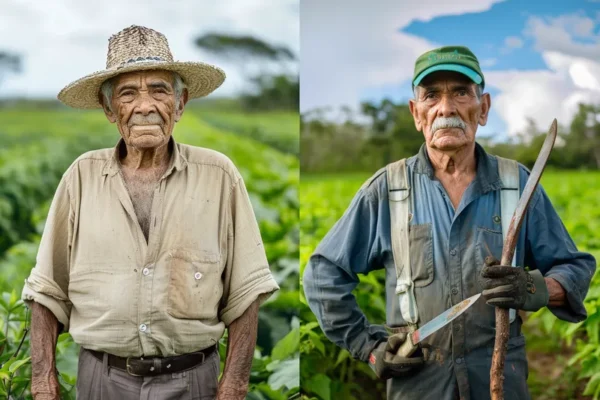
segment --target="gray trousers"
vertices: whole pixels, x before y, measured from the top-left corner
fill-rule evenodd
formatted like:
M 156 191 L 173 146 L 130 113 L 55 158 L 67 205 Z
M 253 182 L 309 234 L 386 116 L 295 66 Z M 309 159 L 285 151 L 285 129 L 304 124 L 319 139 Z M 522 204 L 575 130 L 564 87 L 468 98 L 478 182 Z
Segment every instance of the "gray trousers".
M 78 374 L 76 386 L 77 394 L 77 399 L 88 400 L 171 400 L 216 399 L 220 362 L 218 352 L 214 352 L 201 364 L 191 369 L 175 373 L 168 373 L 151 377 L 139 377 L 130 375 L 124 371 L 108 366 L 106 354 L 102 363 L 88 351 L 81 347 L 78 364 Z

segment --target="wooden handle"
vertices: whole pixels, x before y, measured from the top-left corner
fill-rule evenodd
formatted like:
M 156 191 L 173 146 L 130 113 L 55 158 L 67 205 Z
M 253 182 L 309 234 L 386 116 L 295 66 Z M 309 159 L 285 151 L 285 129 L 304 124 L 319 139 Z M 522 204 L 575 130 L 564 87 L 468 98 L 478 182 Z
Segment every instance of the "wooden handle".
M 413 344 L 412 341 L 412 334 L 416 329 L 416 327 L 411 327 L 403 344 L 401 345 L 396 354 L 400 356 L 408 358 L 409 357 L 417 350 L 418 346 Z
M 557 120 L 554 118 L 543 145 L 518 202 L 513 216 L 510 223 L 504 244 L 502 254 L 501 265 L 509 265 L 512 261 L 516 248 L 519 232 L 526 212 L 542 174 L 554 144 L 557 134 Z M 490 396 L 492 400 L 504 400 L 503 386 L 504 378 L 504 367 L 507 348 L 507 343 L 509 335 L 509 310 L 497 307 L 495 315 L 496 317 L 496 334 L 490 374 Z

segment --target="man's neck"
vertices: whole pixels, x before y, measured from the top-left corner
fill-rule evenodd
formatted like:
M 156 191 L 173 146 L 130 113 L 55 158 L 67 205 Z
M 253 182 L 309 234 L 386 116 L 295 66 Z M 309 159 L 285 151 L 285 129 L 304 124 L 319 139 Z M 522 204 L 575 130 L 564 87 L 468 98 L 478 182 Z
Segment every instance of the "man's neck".
M 163 145 L 153 148 L 138 148 L 125 144 L 126 154 L 121 156 L 121 164 L 124 168 L 133 172 L 136 171 L 150 171 L 165 170 L 169 163 L 171 155 L 169 148 L 169 141 Z
M 443 151 L 427 146 L 427 153 L 434 171 L 435 176 L 455 177 L 464 176 L 474 176 L 476 169 L 475 144 L 473 143 L 472 145 L 466 146 L 451 152 Z

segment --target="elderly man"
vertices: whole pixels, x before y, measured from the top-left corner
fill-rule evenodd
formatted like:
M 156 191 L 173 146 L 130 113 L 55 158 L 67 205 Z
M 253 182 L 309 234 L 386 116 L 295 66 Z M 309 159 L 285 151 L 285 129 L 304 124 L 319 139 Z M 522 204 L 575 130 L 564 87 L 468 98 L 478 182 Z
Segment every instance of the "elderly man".
M 181 119 L 187 99 L 205 96 L 220 86 L 226 75 L 218 68 L 199 62 L 174 62 L 165 36 L 145 27 L 132 26 L 110 37 L 106 70 L 91 74 L 68 85 L 58 96 L 63 103 L 78 108 L 103 108 L 109 122 L 116 124 L 122 138 L 114 149 L 93 150 L 79 157 L 64 174 L 51 205 L 35 265 L 21 295 L 31 306 L 32 395 L 37 399 L 59 399 L 55 357 L 57 334 L 67 330 L 81 347 L 78 370 L 77 393 L 81 399 L 171 399 L 196 398 L 245 399 L 256 339 L 258 305 L 278 288 L 270 272 L 258 228 L 242 177 L 229 159 L 216 151 L 176 143 L 172 136 L 174 125 Z M 221 381 L 218 381 L 220 363 L 217 345 L 227 326 L 228 330 L 227 355 Z
M 501 159 L 488 154 L 474 141 L 478 125 L 485 125 L 491 105 L 490 95 L 483 92 L 484 78 L 475 55 L 465 47 L 443 47 L 424 54 L 417 59 L 413 81 L 414 98 L 409 105 L 417 129 L 424 134 L 425 142 L 418 154 L 380 170 L 362 186 L 343 216 L 328 233 L 311 257 L 304 274 L 304 287 L 311 308 L 316 315 L 325 334 L 338 345 L 349 350 L 354 357 L 369 363 L 379 378 L 387 379 L 388 399 L 488 399 L 489 395 L 491 358 L 495 334 L 495 306 L 513 309 L 505 372 L 504 391 L 507 399 L 528 399 L 525 339 L 521 332 L 522 320 L 514 310 L 534 311 L 547 306 L 558 318 L 577 323 L 587 318 L 583 302 L 596 266 L 593 256 L 578 251 L 543 189 L 538 187 L 527 213 L 518 241 L 515 267 L 493 265 L 502 253 L 503 229 L 512 214 L 503 200 L 503 193 L 519 193 L 527 182 L 528 170 L 511 160 Z M 387 327 L 371 324 L 360 310 L 352 293 L 358 282 L 358 275 L 382 268 L 386 269 L 386 303 Z M 459 317 L 421 342 L 420 347 L 412 357 L 402 357 L 396 352 L 406 339 L 408 330 L 426 323 L 450 307 L 479 292 L 483 297 Z M 409 230 L 396 229 L 403 221 L 397 207 L 405 199 L 408 211 L 404 220 Z

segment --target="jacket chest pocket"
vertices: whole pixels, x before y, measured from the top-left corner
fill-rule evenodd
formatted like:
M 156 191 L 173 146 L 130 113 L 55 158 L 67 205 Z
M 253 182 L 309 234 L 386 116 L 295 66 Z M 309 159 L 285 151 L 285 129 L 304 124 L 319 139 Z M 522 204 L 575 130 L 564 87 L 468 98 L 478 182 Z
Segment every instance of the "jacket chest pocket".
M 169 258 L 168 313 L 175 318 L 184 319 L 199 319 L 204 320 L 216 318 L 223 288 L 221 278 L 222 269 L 219 256 L 215 253 L 206 252 L 200 254 L 181 249 L 171 250 Z
M 415 287 L 423 287 L 428 285 L 433 281 L 434 277 L 432 230 L 431 224 L 421 224 L 417 225 L 411 225 L 409 230 L 410 261 L 412 280 Z

